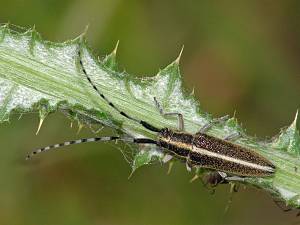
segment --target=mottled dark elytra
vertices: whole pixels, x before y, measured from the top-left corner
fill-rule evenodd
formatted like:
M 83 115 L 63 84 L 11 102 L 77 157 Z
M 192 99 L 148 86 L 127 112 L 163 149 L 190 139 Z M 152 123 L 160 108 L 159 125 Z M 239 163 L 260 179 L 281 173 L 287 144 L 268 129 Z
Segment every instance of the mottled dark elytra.
M 166 149 L 169 153 L 174 155 L 178 158 L 182 159 L 192 166 L 197 166 L 224 172 L 234 175 L 245 176 L 269 176 L 274 173 L 275 167 L 268 160 L 256 153 L 250 150 L 222 139 L 216 138 L 203 133 L 198 133 L 194 135 L 182 132 L 173 131 L 165 127 L 159 134 L 158 145 Z
M 93 88 L 104 101 L 123 116 L 138 123 L 145 128 L 158 134 L 156 140 L 145 138 L 132 138 L 115 136 L 107 137 L 86 138 L 53 145 L 38 149 L 28 155 L 27 159 L 38 153 L 51 149 L 69 145 L 88 142 L 107 141 L 118 140 L 140 144 L 153 144 L 159 146 L 166 154 L 163 160 L 165 162 L 169 161 L 173 157 L 177 158 L 185 162 L 189 171 L 193 167 L 210 169 L 217 172 L 224 178 L 229 176 L 248 177 L 246 176 L 256 177 L 271 176 L 275 171 L 275 166 L 265 158 L 252 150 L 232 143 L 228 141 L 238 138 L 239 134 L 234 134 L 227 137 L 224 140 L 204 134 L 206 131 L 211 128 L 214 123 L 224 122 L 229 117 L 223 117 L 215 120 L 205 125 L 195 135 L 184 132 L 184 124 L 183 115 L 179 113 L 165 113 L 154 96 L 154 102 L 162 116 L 171 116 L 173 115 L 178 117 L 178 130 L 174 130 L 167 128 L 158 128 L 145 121 L 136 119 L 130 116 L 125 112 L 122 111 L 106 98 L 104 94 L 97 88 L 88 75 L 83 64 L 80 51 L 78 51 L 79 63 L 82 71 Z

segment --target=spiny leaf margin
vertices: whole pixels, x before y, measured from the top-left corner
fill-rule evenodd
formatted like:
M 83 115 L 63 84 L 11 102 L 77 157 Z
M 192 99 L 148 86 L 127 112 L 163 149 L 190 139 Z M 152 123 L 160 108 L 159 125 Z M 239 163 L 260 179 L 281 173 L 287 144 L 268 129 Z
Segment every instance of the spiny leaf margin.
M 85 125 L 102 124 L 112 127 L 132 136 L 155 138 L 153 134 L 131 121 L 126 120 L 100 99 L 90 86 L 80 71 L 77 52 L 80 46 L 83 55 L 82 59 L 87 71 L 95 83 L 112 102 L 124 111 L 138 119 L 149 121 L 157 127 L 170 127 L 176 129 L 177 123 L 175 118 L 162 118 L 155 106 L 152 98 L 156 96 L 166 111 L 180 112 L 184 115 L 186 131 L 193 133 L 197 132 L 199 128 L 213 119 L 209 114 L 200 110 L 199 104 L 192 95 L 187 95 L 183 90 L 178 58 L 155 76 L 138 79 L 126 73 L 117 72 L 116 50 L 101 61 L 95 58 L 82 35 L 73 40 L 62 43 L 55 43 L 42 40 L 41 36 L 33 28 L 23 32 L 15 32 L 8 24 L 0 26 L 0 122 L 8 121 L 12 113 L 38 112 L 42 121 L 50 112 L 61 111 L 71 119 Z M 221 139 L 234 132 L 241 132 L 244 136 L 235 142 L 241 145 L 248 147 L 262 154 L 276 165 L 277 171 L 273 177 L 263 178 L 246 178 L 245 183 L 264 189 L 290 206 L 300 208 L 300 175 L 298 171 L 299 165 L 300 140 L 299 133 L 299 120 L 296 115 L 295 121 L 272 142 L 259 142 L 254 138 L 246 135 L 235 118 L 228 119 L 225 124 L 214 126 L 208 133 Z M 148 149 L 137 154 L 133 170 L 152 161 L 152 155 L 156 157 L 155 150 Z

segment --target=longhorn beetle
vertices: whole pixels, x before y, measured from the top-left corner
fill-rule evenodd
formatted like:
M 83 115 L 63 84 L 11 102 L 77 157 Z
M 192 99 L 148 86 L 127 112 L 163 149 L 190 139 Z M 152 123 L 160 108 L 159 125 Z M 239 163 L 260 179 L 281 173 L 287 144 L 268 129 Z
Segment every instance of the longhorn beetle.
M 81 70 L 92 87 L 104 101 L 123 116 L 128 119 L 136 122 L 145 128 L 157 134 L 157 140 L 145 138 L 132 138 L 115 136 L 105 137 L 85 138 L 48 146 L 43 148 L 38 149 L 29 154 L 26 159 L 30 158 L 34 155 L 51 149 L 69 145 L 90 142 L 120 140 L 126 142 L 141 144 L 150 144 L 157 145 L 167 154 L 162 161 L 166 162 L 174 157 L 179 159 L 185 162 L 189 171 L 192 167 L 209 169 L 215 171 L 220 176 L 216 178 L 218 183 L 221 183 L 220 177 L 222 177 L 224 182 L 228 173 L 233 178 L 241 179 L 248 176 L 253 177 L 262 177 L 272 175 L 275 171 L 275 166 L 268 160 L 252 150 L 230 142 L 228 141 L 238 136 L 236 135 L 231 135 L 224 139 L 225 140 L 204 134 L 213 124 L 209 123 L 203 126 L 197 134 L 191 134 L 184 131 L 184 122 L 182 113 L 165 113 L 154 96 L 154 102 L 161 115 L 166 116 L 174 115 L 178 117 L 178 130 L 173 130 L 169 128 L 158 128 L 143 120 L 139 120 L 132 117 L 114 105 L 95 85 L 87 73 L 82 61 L 81 52 L 82 51 L 78 50 L 78 57 Z M 222 122 L 228 118 L 223 117 L 212 122 Z

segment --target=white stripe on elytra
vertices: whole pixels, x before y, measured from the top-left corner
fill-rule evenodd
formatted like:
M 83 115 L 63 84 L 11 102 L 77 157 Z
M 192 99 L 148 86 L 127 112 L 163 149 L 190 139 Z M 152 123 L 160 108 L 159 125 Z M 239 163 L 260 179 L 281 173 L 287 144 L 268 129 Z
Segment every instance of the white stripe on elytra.
M 192 151 L 205 155 L 217 158 L 227 161 L 239 164 L 245 166 L 269 172 L 274 172 L 274 169 L 268 166 L 264 166 L 254 163 L 246 161 L 228 156 L 220 154 L 206 150 L 207 149 L 200 148 L 193 146 L 192 149 Z
M 268 166 L 264 166 L 254 163 L 239 159 L 224 155 L 220 154 L 201 148 L 196 147 L 192 145 L 184 143 L 180 143 L 180 147 L 182 147 L 191 151 L 197 152 L 197 153 L 208 156 L 220 159 L 238 164 L 252 168 L 269 172 L 274 172 L 274 170 L 273 168 Z M 162 138 L 162 140 L 171 144 L 175 144 L 174 145 L 178 144 L 178 142 L 172 141 L 170 139 Z

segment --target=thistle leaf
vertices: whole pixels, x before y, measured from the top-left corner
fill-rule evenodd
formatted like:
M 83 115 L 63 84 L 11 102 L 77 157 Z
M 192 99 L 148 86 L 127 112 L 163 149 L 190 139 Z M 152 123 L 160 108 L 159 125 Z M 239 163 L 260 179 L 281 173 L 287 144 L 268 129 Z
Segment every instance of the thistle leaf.
M 156 160 L 162 158 L 162 153 L 157 151 L 156 149 L 151 146 L 144 146 L 142 147 L 141 147 L 139 152 L 134 156 L 134 159 L 132 165 L 132 171 L 130 177 L 131 177 L 134 172 L 139 168 L 145 165 L 147 165 Z
M 118 66 L 116 58 L 117 50 L 118 50 L 119 40 L 116 44 L 116 45 L 113 51 L 108 55 L 104 58 L 103 63 L 104 66 L 112 70 L 112 71 L 116 71 Z
M 157 138 L 155 134 L 134 121 L 128 120 L 107 104 L 95 91 L 82 73 L 79 63 L 78 53 L 80 49 L 83 64 L 92 81 L 111 102 L 121 110 L 137 120 L 144 120 L 159 128 L 167 127 L 171 129 L 177 129 L 177 118 L 169 117 L 163 117 L 155 106 L 153 98 L 157 98 L 165 112 L 179 112 L 183 114 L 186 132 L 195 133 L 203 126 L 214 119 L 200 108 L 200 104 L 193 96 L 184 94 L 179 66 L 179 57 L 172 63 L 153 77 L 139 79 L 124 73 L 116 71 L 116 60 L 114 51 L 103 60 L 99 62 L 93 55 L 87 45 L 83 35 L 73 40 L 62 43 L 55 43 L 44 41 L 38 33 L 33 29 L 23 32 L 16 32 L 7 25 L 1 25 L 0 30 L 0 123 L 9 121 L 10 116 L 14 113 L 36 112 L 40 117 L 41 123 L 49 113 L 60 111 L 73 122 L 77 121 L 80 126 L 90 127 L 94 124 L 103 124 L 131 136 L 138 137 Z M 263 189 L 290 206 L 300 208 L 300 165 L 299 154 L 300 150 L 299 119 L 297 114 L 295 119 L 291 126 L 284 130 L 274 142 L 261 142 L 247 135 L 242 129 L 235 118 L 228 119 L 224 124 L 215 125 L 208 131 L 209 135 L 222 138 L 236 132 L 242 133 L 243 137 L 234 142 L 240 145 L 247 147 L 269 159 L 277 167 L 274 176 L 261 178 L 257 177 L 245 178 L 245 183 Z M 143 148 L 134 158 L 132 167 L 133 171 L 142 166 L 162 157 L 155 148 Z
M 278 138 L 276 138 L 273 142 L 273 147 L 276 148 L 286 151 L 295 155 L 298 157 L 300 156 L 300 135 L 299 133 L 300 119 L 298 115 L 298 110 L 295 117 L 295 118 L 293 122 L 289 127 L 282 131 Z

